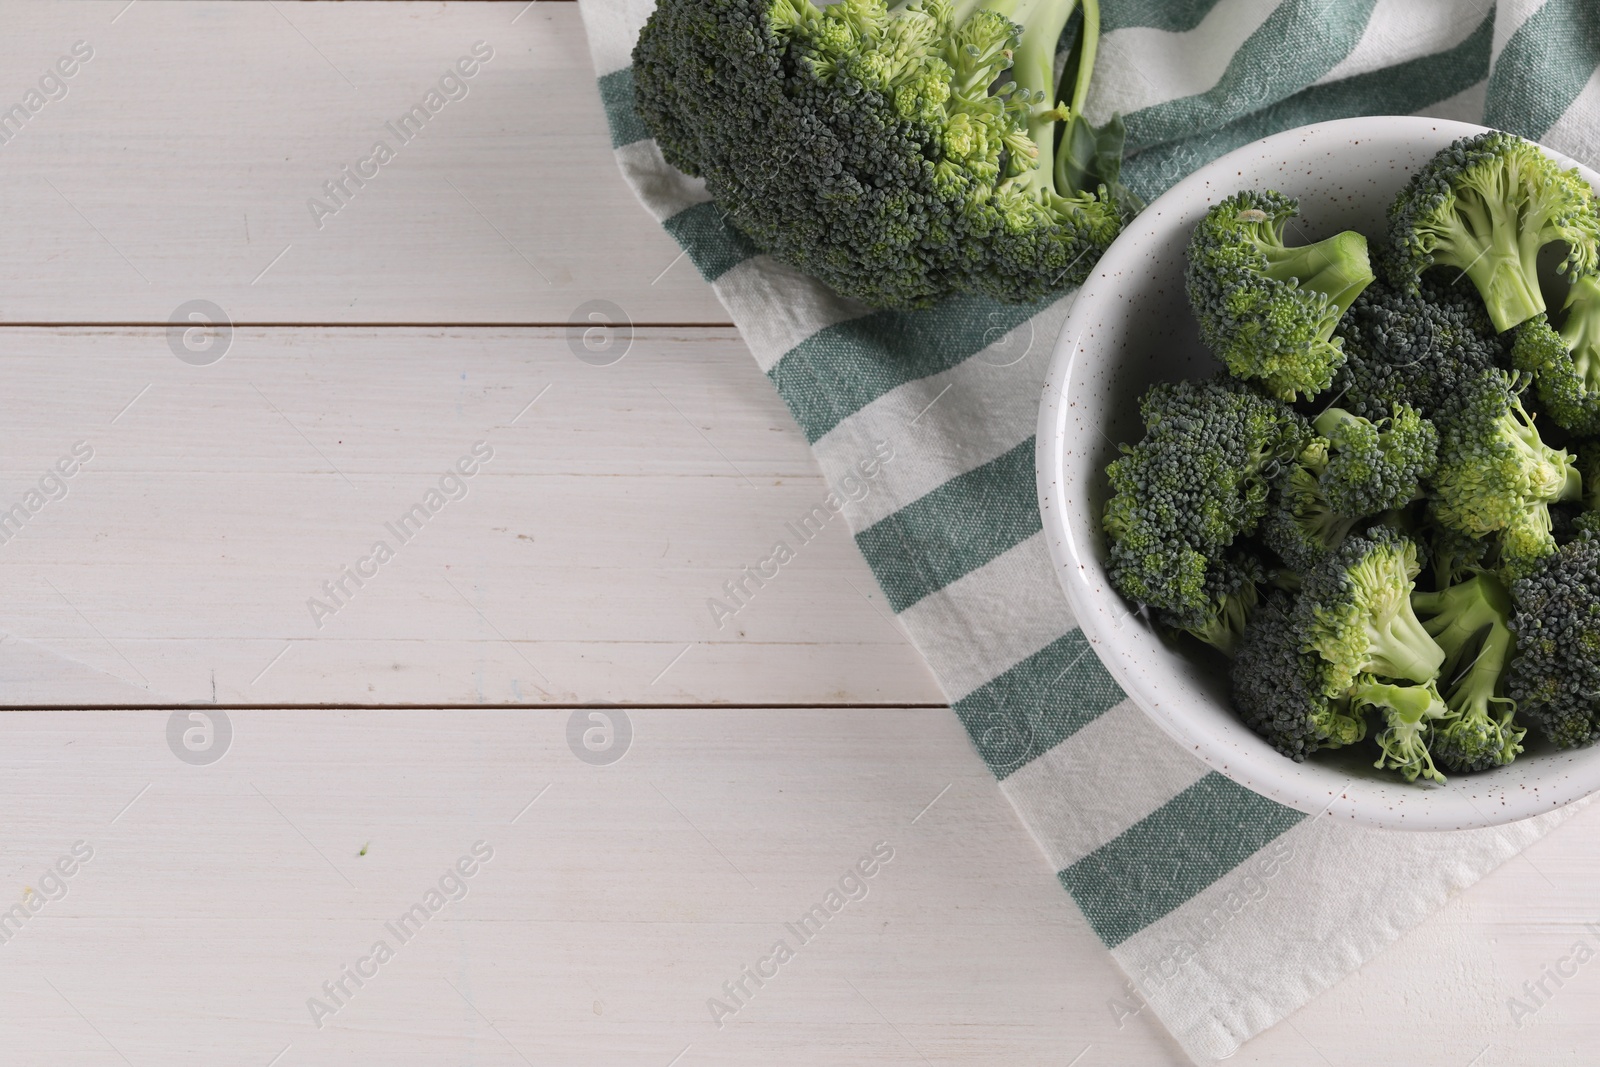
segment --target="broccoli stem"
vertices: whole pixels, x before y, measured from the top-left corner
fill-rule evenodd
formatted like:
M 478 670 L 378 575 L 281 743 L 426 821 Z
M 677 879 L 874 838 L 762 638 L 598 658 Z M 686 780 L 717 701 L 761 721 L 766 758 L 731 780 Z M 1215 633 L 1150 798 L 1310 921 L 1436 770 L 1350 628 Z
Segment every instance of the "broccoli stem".
M 1369 624 L 1369 637 L 1372 655 L 1368 665 L 1373 674 L 1425 684 L 1436 677 L 1447 655 L 1413 612 L 1409 598 L 1404 598 L 1396 611 L 1387 618 L 1373 618 Z
M 1405 686 L 1369 682 L 1355 685 L 1351 691 L 1355 706 L 1368 705 L 1379 707 L 1384 711 L 1386 727 L 1375 737 L 1383 753 L 1374 766 L 1399 770 L 1408 782 L 1420 777 L 1444 783 L 1444 777 L 1434 766 L 1428 745 L 1432 721 L 1449 717 L 1450 711 L 1431 685 Z
M 1600 349 L 1600 280 L 1590 276 L 1580 276 L 1573 281 L 1565 305 L 1567 316 L 1558 333 L 1572 356 L 1576 370 L 1587 392 L 1600 392 Z
M 1341 315 L 1374 278 L 1370 267 L 1365 236 L 1353 231 L 1346 231 L 1314 244 L 1291 247 L 1257 238 L 1255 244 L 1268 261 L 1267 276 L 1281 282 L 1296 280 L 1302 289 L 1325 293 Z
M 1424 628 L 1446 652 L 1445 674 L 1454 673 L 1466 647 L 1485 628 L 1503 629 L 1512 612 L 1512 601 L 1504 583 L 1486 573 L 1438 592 L 1414 592 L 1411 598 L 1413 609 L 1430 617 Z
M 1504 217 L 1505 208 L 1464 193 L 1458 193 L 1459 214 L 1438 235 L 1441 239 L 1434 262 L 1458 268 L 1472 280 L 1482 296 L 1495 330 L 1503 332 L 1547 310 L 1537 284 L 1537 245 L 1529 251 L 1519 240 L 1519 222 Z
M 1530 469 L 1539 471 L 1543 476 L 1535 487 L 1538 502 L 1578 500 L 1582 498 L 1582 480 L 1580 470 L 1567 452 L 1552 449 L 1544 443 L 1519 400 L 1513 400 L 1511 408 L 1503 417 L 1507 437 L 1530 465 Z
M 1052 195 L 1071 196 L 1075 190 L 1061 188 L 1057 141 L 1057 125 L 1081 112 L 1089 89 L 1098 42 L 1099 30 L 1098 0 L 1082 0 L 1083 32 L 1079 48 L 1078 72 L 1071 100 L 1067 105 L 1056 105 L 1055 56 L 1060 37 L 1081 0 L 962 0 L 955 7 L 957 25 L 974 10 L 985 9 L 1003 15 L 1022 28 L 1021 38 L 1012 58 L 1010 76 L 1017 86 L 1016 92 L 1031 101 L 1026 131 L 1038 150 L 1037 165 L 1014 178 L 1018 187 L 1040 201 Z
M 1066 24 L 1077 5 L 1077 0 L 986 0 L 977 6 L 1001 14 L 1022 28 L 1022 34 L 1013 56 L 1010 75 L 1021 98 L 1029 101 L 1027 132 L 1038 151 L 1036 166 L 1025 171 L 1014 179 L 1018 187 L 1038 200 L 1054 192 L 1054 157 L 1056 124 L 1066 116 L 1054 103 L 1056 90 L 1054 61 L 1056 48 Z
M 1080 115 L 1086 101 L 1096 57 L 1099 33 L 1099 0 L 1081 0 L 1083 15 L 1083 34 L 1079 52 L 1077 77 L 1070 105 L 1072 115 Z

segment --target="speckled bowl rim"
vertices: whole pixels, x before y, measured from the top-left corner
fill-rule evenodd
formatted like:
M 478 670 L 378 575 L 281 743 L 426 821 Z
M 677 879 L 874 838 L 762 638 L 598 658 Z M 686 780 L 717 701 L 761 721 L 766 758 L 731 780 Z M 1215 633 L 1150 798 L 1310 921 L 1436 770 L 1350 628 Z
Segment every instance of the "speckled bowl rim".
M 1293 178 L 1277 179 L 1287 166 L 1333 150 L 1372 154 L 1387 145 L 1438 146 L 1485 129 L 1471 124 L 1419 117 L 1369 117 L 1319 123 L 1286 131 L 1242 147 L 1196 170 L 1150 204 L 1107 251 L 1078 293 L 1056 343 L 1045 381 L 1036 440 L 1036 468 L 1042 525 L 1057 576 L 1084 635 L 1126 694 L 1168 735 L 1220 774 L 1266 797 L 1309 814 L 1323 814 L 1369 827 L 1417 830 L 1463 829 L 1500 825 L 1548 812 L 1600 790 L 1600 745 L 1572 751 L 1530 750 L 1509 766 L 1482 774 L 1452 776 L 1446 786 L 1410 783 L 1312 759 L 1298 764 L 1280 755 L 1241 724 L 1228 706 L 1184 681 L 1183 672 L 1196 670 L 1194 660 L 1166 645 L 1149 624 L 1129 615 L 1127 605 L 1106 581 L 1099 539 L 1073 530 L 1072 518 L 1087 522 L 1087 495 L 1075 492 L 1082 483 L 1067 467 L 1069 448 L 1076 439 L 1069 415 L 1080 395 L 1072 391 L 1073 375 L 1104 355 L 1093 350 L 1093 324 L 1109 315 L 1133 315 L 1151 293 L 1118 300 L 1151 244 L 1192 223 L 1197 207 L 1258 182 L 1297 196 Z M 1599 189 L 1600 175 L 1554 151 L 1546 151 L 1565 166 L 1574 166 Z M 1098 534 L 1098 521 L 1086 525 Z

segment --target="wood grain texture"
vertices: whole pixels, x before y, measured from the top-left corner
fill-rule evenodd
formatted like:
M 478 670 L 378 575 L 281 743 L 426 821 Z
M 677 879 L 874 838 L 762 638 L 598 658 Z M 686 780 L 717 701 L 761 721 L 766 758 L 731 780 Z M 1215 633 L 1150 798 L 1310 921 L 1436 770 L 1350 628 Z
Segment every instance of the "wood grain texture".
M 829 495 L 798 430 L 732 331 L 638 329 L 620 362 L 598 367 L 576 358 L 566 329 L 238 329 L 220 362 L 195 367 L 173 357 L 164 329 L 9 329 L 0 363 L 0 512 L 20 502 L 78 441 L 94 450 L 58 500 L 45 502 L 0 549 L 8 586 L 0 628 L 143 688 L 142 702 L 453 704 L 607 701 L 649 703 L 940 703 L 941 692 L 890 614 L 839 516 L 806 544 L 793 535 L 800 518 Z M 742 576 L 783 540 L 796 558 L 759 587 Z M 471 478 L 445 477 L 476 446 L 494 452 Z M 732 619 L 714 614 L 707 601 L 738 607 L 724 586 L 742 581 L 745 601 Z M 401 519 L 416 504 L 439 506 L 419 531 Z M 356 586 L 342 572 L 365 557 L 372 575 Z M 66 683 L 52 703 L 94 703 Z M 371 548 L 381 540 L 394 554 L 380 565 Z
M 635 322 L 726 323 L 727 315 L 667 235 L 651 223 L 616 171 L 576 5 L 436 4 L 144 3 L 19 6 L 0 45 L 0 102 L 18 102 L 80 40 L 94 53 L 0 150 L 0 275 L 5 287 L 0 322 L 165 322 L 180 302 L 200 298 L 216 302 L 237 322 L 565 323 L 582 303 L 599 297 L 618 303 Z M 386 130 L 481 40 L 494 55 L 408 144 Z M 307 204 L 363 158 L 383 139 L 396 155 L 319 226 Z

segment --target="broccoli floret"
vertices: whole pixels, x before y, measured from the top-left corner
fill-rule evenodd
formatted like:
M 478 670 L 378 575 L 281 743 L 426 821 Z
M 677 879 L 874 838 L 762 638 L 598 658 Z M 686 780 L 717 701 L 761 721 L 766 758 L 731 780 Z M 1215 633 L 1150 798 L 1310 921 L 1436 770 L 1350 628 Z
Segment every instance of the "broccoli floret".
M 1555 549 L 1548 503 L 1579 498 L 1583 482 L 1570 454 L 1544 444 L 1522 404 L 1514 380 L 1503 372 L 1490 370 L 1462 383 L 1452 407 L 1434 417 L 1440 436 L 1439 461 L 1430 498 L 1437 521 L 1474 539 L 1499 534 L 1501 559 L 1513 576 Z
M 1438 524 L 1428 526 L 1428 549 L 1434 588 L 1442 590 L 1463 582 L 1489 568 L 1496 547 L 1489 539 L 1475 538 Z
M 770 255 L 873 307 L 922 308 L 951 293 L 978 291 L 1007 302 L 1031 301 L 1080 283 L 1121 227 L 1109 166 L 1122 154 L 1105 143 L 1120 127 L 1092 132 L 1103 165 L 1079 187 L 1058 182 L 1056 135 L 1064 120 L 1080 135 L 1087 76 L 1080 78 L 1069 103 L 1058 105 L 1054 52 L 1075 0 L 928 0 L 890 7 L 884 0 L 847 0 L 821 9 L 810 0 L 660 0 L 640 36 L 633 58 L 636 109 L 669 163 L 701 179 L 729 221 Z M 1085 0 L 1081 53 L 1092 69 L 1098 0 Z
M 1292 568 L 1308 571 L 1341 543 L 1360 519 L 1403 507 L 1419 495 L 1422 479 L 1431 475 L 1437 460 L 1437 432 L 1413 409 L 1397 403 L 1392 416 L 1376 423 L 1338 408 L 1329 408 L 1313 422 L 1313 435 L 1290 462 L 1283 464 L 1273 481 L 1269 509 L 1260 529 L 1262 540 Z
M 1160 621 L 1173 628 L 1182 630 L 1231 657 L 1235 654 L 1250 615 L 1259 603 L 1259 585 L 1267 580 L 1267 572 L 1260 561 L 1248 553 L 1236 552 L 1208 569 L 1205 588 L 1206 604 L 1203 612 L 1181 615 L 1165 612 L 1160 613 Z
M 1513 723 L 1514 701 L 1499 694 L 1515 646 L 1510 626 L 1512 607 L 1509 591 L 1497 577 L 1484 573 L 1435 593 L 1416 592 L 1412 597 L 1413 608 L 1423 617 L 1426 629 L 1447 653 L 1441 676 L 1445 681 L 1445 702 L 1452 716 L 1448 721 L 1434 724 L 1432 750 L 1439 763 L 1451 772 L 1470 773 L 1509 763 L 1521 752 L 1525 728 Z
M 1254 614 L 1241 641 L 1230 675 L 1236 707 L 1245 723 L 1282 753 L 1300 761 L 1316 750 L 1352 744 L 1365 736 L 1364 707 L 1381 708 L 1386 723 L 1378 741 L 1384 753 L 1378 765 L 1396 768 L 1410 780 L 1420 776 L 1440 778 L 1427 753 L 1433 721 L 1450 715 L 1432 684 L 1446 655 L 1415 616 L 1409 601 L 1417 566 L 1415 546 L 1408 540 L 1380 527 L 1351 538 L 1307 575 L 1297 597 L 1274 590 Z
M 1574 747 L 1600 738 L 1600 600 L 1600 535 L 1585 533 L 1550 556 L 1534 573 L 1511 584 L 1515 612 L 1510 623 L 1516 638 L 1516 651 L 1508 673 L 1508 696 L 1515 701 L 1519 715 L 1560 748 Z
M 1351 745 L 1365 737 L 1366 724 L 1360 715 L 1351 711 L 1347 692 L 1330 698 L 1324 679 L 1329 665 L 1315 654 L 1302 651 L 1296 626 L 1295 600 L 1288 594 L 1274 589 L 1252 615 L 1239 644 L 1230 672 L 1235 706 L 1246 726 L 1269 742 L 1277 751 L 1299 762 L 1315 751 Z
M 1374 738 L 1382 752 L 1374 767 L 1399 771 L 1406 781 L 1415 781 L 1418 777 L 1443 783 L 1446 778 L 1434 765 L 1430 748 L 1436 737 L 1437 723 L 1450 717 L 1450 711 L 1432 681 L 1422 685 L 1368 684 L 1360 689 L 1353 704 L 1359 711 L 1371 706 L 1380 709 L 1385 717 L 1385 726 Z
M 1361 293 L 1339 324 L 1336 333 L 1343 338 L 1346 358 L 1330 387 L 1340 406 L 1373 421 L 1389 415 L 1395 403 L 1406 403 L 1431 419 L 1435 411 L 1449 406 L 1460 382 L 1497 366 L 1505 358 L 1507 340 L 1496 335 L 1479 299 L 1469 286 L 1447 286 L 1429 274 L 1411 291 L 1390 286 L 1380 279 Z
M 1140 403 L 1147 432 L 1140 444 L 1122 447 L 1123 454 L 1106 468 L 1112 494 L 1104 507 L 1103 524 L 1109 540 L 1109 575 L 1114 585 L 1128 599 L 1169 612 L 1184 626 L 1199 625 L 1210 610 L 1216 567 L 1235 538 L 1254 531 L 1267 507 L 1269 472 L 1305 432 L 1303 421 L 1285 406 L 1224 377 L 1202 382 L 1164 382 L 1151 387 Z
M 1566 430 L 1582 434 L 1600 433 L 1600 280 L 1583 275 L 1573 280 L 1565 306 L 1566 316 L 1559 331 L 1553 328 L 1543 312 L 1518 327 L 1511 358 L 1517 369 L 1533 373 L 1540 402 L 1553 421 Z
M 1600 219 L 1591 189 L 1575 169 L 1564 171 L 1532 143 L 1509 133 L 1493 131 L 1455 141 L 1416 173 L 1389 208 L 1388 243 L 1380 254 L 1380 265 L 1393 283 L 1409 286 L 1431 265 L 1452 267 L 1468 276 L 1476 287 L 1497 330 L 1502 332 L 1546 310 L 1537 279 L 1537 256 L 1544 246 L 1559 242 L 1569 250 L 1558 270 L 1592 275 L 1600 263 Z
M 1329 666 L 1324 679 L 1324 692 L 1331 696 L 1344 693 L 1359 675 L 1375 675 L 1382 679 L 1427 684 L 1436 678 L 1446 656 L 1416 616 L 1410 598 L 1420 568 L 1416 546 L 1411 540 L 1379 526 L 1360 536 L 1351 536 L 1307 575 L 1296 603 L 1296 629 L 1302 647 L 1317 653 Z
M 1315 431 L 1329 441 L 1330 459 L 1321 479 L 1328 502 L 1334 510 L 1345 515 L 1366 516 L 1404 506 L 1420 494 L 1422 481 L 1431 477 L 1437 464 L 1438 435 L 1433 425 L 1413 407 L 1396 402 L 1389 417 L 1376 422 L 1332 406 L 1312 420 Z
M 1218 203 L 1196 226 L 1189 245 L 1186 280 L 1189 298 L 1199 320 L 1202 337 L 1236 377 L 1259 380 L 1268 391 L 1286 401 L 1326 390 L 1343 359 L 1340 340 L 1333 336 L 1335 326 L 1351 302 L 1373 280 L 1365 237 L 1350 230 L 1311 245 L 1290 247 L 1284 243 L 1283 230 L 1298 210 L 1298 201 L 1278 193 L 1242 191 Z
M 1280 465 L 1272 484 L 1269 508 L 1260 527 L 1260 537 L 1293 571 L 1304 572 L 1313 568 L 1345 539 L 1360 517 L 1339 513 L 1329 502 L 1322 479 L 1329 462 L 1328 440 L 1313 435 L 1293 459 Z

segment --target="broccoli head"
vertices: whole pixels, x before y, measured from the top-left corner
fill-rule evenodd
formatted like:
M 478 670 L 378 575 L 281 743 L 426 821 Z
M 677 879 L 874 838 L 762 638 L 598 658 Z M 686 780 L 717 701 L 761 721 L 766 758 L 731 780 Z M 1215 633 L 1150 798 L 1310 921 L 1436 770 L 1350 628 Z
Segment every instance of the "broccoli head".
M 636 109 L 669 163 L 701 179 L 727 218 L 770 255 L 873 307 L 922 308 L 951 293 L 977 291 L 1011 303 L 1034 300 L 1080 282 L 1122 225 L 1110 173 L 1087 175 L 1056 165 L 1057 129 L 1066 122 L 1082 141 L 1083 74 L 1069 104 L 1058 104 L 1054 54 L 1075 0 L 927 0 L 891 7 L 882 0 L 846 0 L 821 9 L 809 0 L 660 0 L 640 36 L 633 58 Z M 1081 55 L 1092 66 L 1098 0 L 1085 0 Z M 1105 144 L 1111 131 L 1091 131 L 1103 172 L 1121 158 Z M 1062 185 L 1057 174 L 1079 174 L 1085 186 Z
M 1389 209 L 1387 246 L 1380 255 L 1380 265 L 1393 283 L 1410 286 L 1430 266 L 1452 267 L 1472 280 L 1496 329 L 1503 332 L 1546 310 L 1537 277 L 1537 258 L 1543 246 L 1564 243 L 1568 253 L 1558 269 L 1592 275 L 1600 264 L 1600 218 L 1591 189 L 1575 169 L 1564 171 L 1534 144 L 1509 133 L 1492 131 L 1455 141 L 1414 175 Z
M 1467 286 L 1449 286 L 1429 275 L 1412 290 L 1390 286 L 1381 279 L 1362 292 L 1339 323 L 1336 333 L 1342 338 L 1345 357 L 1331 387 L 1341 406 L 1372 421 L 1389 416 L 1395 403 L 1405 403 L 1431 418 L 1434 412 L 1450 405 L 1461 381 L 1497 366 L 1504 359 L 1507 341 L 1496 334 L 1476 294 Z
M 1401 685 L 1371 682 L 1360 688 L 1353 702 L 1359 713 L 1369 707 L 1377 709 L 1384 715 L 1385 726 L 1375 737 L 1381 753 L 1374 766 L 1399 771 L 1406 781 L 1415 781 L 1418 777 L 1443 783 L 1445 778 L 1434 765 L 1431 749 L 1439 722 L 1450 717 L 1449 709 L 1440 696 L 1432 681 L 1422 685 Z
M 1147 434 L 1138 445 L 1123 446 L 1123 454 L 1106 468 L 1112 493 L 1104 508 L 1103 525 L 1108 537 L 1111 581 L 1125 597 L 1174 615 L 1182 626 L 1198 625 L 1209 612 L 1216 577 L 1212 572 L 1236 537 L 1253 532 L 1267 508 L 1268 475 L 1304 431 L 1304 422 L 1287 407 L 1224 377 L 1201 382 L 1162 382 L 1149 389 L 1140 403 Z
M 1553 328 L 1543 312 L 1517 327 L 1511 360 L 1517 369 L 1532 373 L 1542 408 L 1558 426 L 1578 434 L 1600 433 L 1600 279 L 1582 275 L 1573 281 L 1565 305 L 1566 317 L 1559 331 Z
M 1181 629 L 1230 657 L 1235 655 L 1250 614 L 1259 602 L 1259 587 L 1267 578 L 1266 569 L 1258 559 L 1246 552 L 1230 552 L 1227 557 L 1208 568 L 1205 587 L 1206 605 L 1200 612 L 1192 611 L 1181 614 L 1162 612 L 1159 620 L 1176 629 Z
M 1390 416 L 1375 422 L 1337 407 L 1328 408 L 1313 420 L 1313 428 L 1330 443 L 1330 459 L 1321 479 L 1330 505 L 1340 514 L 1366 516 L 1401 507 L 1420 496 L 1422 482 L 1432 476 L 1437 463 L 1438 435 L 1433 425 L 1414 408 L 1403 403 L 1395 403 Z
M 1377 739 L 1383 752 L 1378 765 L 1399 770 L 1406 778 L 1441 778 L 1428 753 L 1434 722 L 1450 716 L 1432 681 L 1446 656 L 1413 613 L 1409 602 L 1416 570 L 1416 549 L 1408 540 L 1379 527 L 1364 537 L 1352 537 L 1306 576 L 1298 596 L 1273 590 L 1253 615 L 1242 638 L 1230 674 L 1235 704 L 1245 724 L 1284 754 L 1298 761 L 1318 750 L 1352 744 L 1366 736 L 1365 708 L 1379 709 L 1385 724 Z
M 1323 675 L 1324 692 L 1331 697 L 1344 693 L 1360 675 L 1374 675 L 1382 679 L 1427 684 L 1437 677 L 1446 655 L 1417 618 L 1410 599 L 1420 567 L 1415 543 L 1383 527 L 1375 527 L 1364 536 L 1351 536 L 1306 575 L 1297 601 L 1295 627 L 1301 646 L 1317 654 L 1328 666 Z
M 1503 695 L 1505 675 L 1515 647 L 1510 625 L 1512 606 L 1507 588 L 1495 575 L 1484 573 L 1435 593 L 1416 592 L 1412 597 L 1413 608 L 1424 618 L 1424 626 L 1447 654 L 1441 677 L 1446 680 L 1444 698 L 1451 717 L 1433 725 L 1432 753 L 1439 763 L 1452 772 L 1470 773 L 1510 763 L 1521 750 L 1526 729 L 1513 723 L 1514 702 Z
M 1298 201 L 1278 193 L 1242 191 L 1216 204 L 1195 227 L 1189 246 L 1186 279 L 1189 298 L 1199 320 L 1202 337 L 1236 377 L 1259 380 L 1268 391 L 1286 401 L 1327 390 L 1344 356 L 1334 329 L 1345 309 L 1373 279 L 1364 237 L 1350 230 L 1311 245 L 1286 246 L 1282 232 L 1298 210 Z
M 1313 568 L 1348 535 L 1360 517 L 1340 513 L 1330 504 L 1322 479 L 1329 462 L 1328 440 L 1313 435 L 1291 460 L 1280 464 L 1276 476 L 1272 479 L 1268 510 L 1260 526 L 1260 538 L 1294 571 L 1303 573 Z
M 1351 745 L 1365 737 L 1366 726 L 1362 717 L 1351 710 L 1348 692 L 1329 697 L 1324 679 L 1328 666 L 1319 656 L 1302 650 L 1296 625 L 1295 600 L 1288 594 L 1274 589 L 1253 613 L 1241 638 L 1230 671 L 1235 706 L 1245 724 L 1282 754 L 1299 762 L 1315 751 Z
M 1452 407 L 1434 418 L 1440 435 L 1439 462 L 1434 478 L 1431 500 L 1435 517 L 1444 525 L 1473 539 L 1499 534 L 1501 559 L 1515 575 L 1555 549 L 1548 503 L 1579 498 L 1583 484 L 1571 454 L 1546 446 L 1522 405 L 1515 380 L 1501 371 L 1488 371 L 1463 382 Z
M 1510 624 L 1516 639 L 1516 651 L 1508 673 L 1508 692 L 1521 716 L 1559 747 L 1574 747 L 1600 738 L 1600 621 L 1600 535 L 1585 533 L 1547 558 L 1532 574 L 1511 584 L 1514 611 Z

